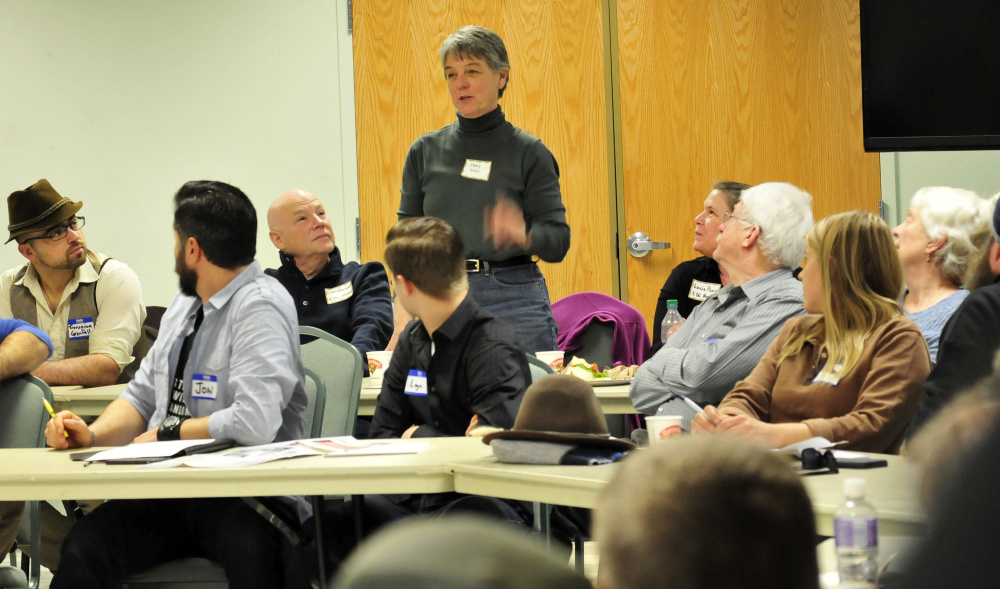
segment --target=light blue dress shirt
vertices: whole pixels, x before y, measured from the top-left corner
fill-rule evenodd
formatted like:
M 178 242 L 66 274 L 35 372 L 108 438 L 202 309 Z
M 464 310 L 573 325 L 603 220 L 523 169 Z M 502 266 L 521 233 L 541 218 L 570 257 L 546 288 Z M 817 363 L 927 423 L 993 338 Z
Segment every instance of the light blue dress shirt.
M 233 439 L 240 445 L 254 445 L 302 438 L 304 434 L 304 415 L 307 405 L 295 306 L 286 289 L 276 280 L 264 274 L 255 260 L 204 305 L 204 319 L 193 341 L 184 373 L 184 395 L 186 406 L 193 417 L 209 416 L 209 434 L 214 438 Z M 183 341 L 193 330 L 197 310 L 202 304 L 199 298 L 177 293 L 162 318 L 159 334 L 136 375 L 120 396 L 136 408 L 152 429 L 160 426 L 167 414 L 176 366 Z M 192 398 L 192 378 L 194 374 L 217 377 L 213 398 Z

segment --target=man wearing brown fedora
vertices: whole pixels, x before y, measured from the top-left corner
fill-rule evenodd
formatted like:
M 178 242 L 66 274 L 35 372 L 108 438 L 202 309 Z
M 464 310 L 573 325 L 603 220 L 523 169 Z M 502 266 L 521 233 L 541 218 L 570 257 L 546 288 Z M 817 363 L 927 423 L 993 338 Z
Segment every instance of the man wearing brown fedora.
M 17 318 L 37 326 L 51 337 L 54 348 L 53 356 L 32 373 L 51 385 L 103 386 L 131 377 L 146 344 L 141 332 L 145 314 L 139 278 L 126 264 L 90 250 L 82 231 L 85 219 L 77 214 L 83 205 L 82 201 L 74 202 L 60 195 L 47 180 L 42 179 L 26 189 L 13 192 L 8 198 L 10 241 L 16 240 L 19 252 L 28 260 L 26 264 L 9 270 L 0 275 L 0 316 Z
M 417 318 L 404 328 L 383 379 L 371 427 L 371 438 L 412 438 L 468 435 L 477 425 L 511 428 L 531 378 L 526 356 L 512 328 L 480 307 L 470 293 L 465 270 L 465 250 L 458 232 L 444 221 L 430 217 L 415 217 L 400 221 L 388 232 L 385 258 L 398 301 L 409 314 Z M 415 514 L 474 511 L 521 526 L 531 514 L 524 505 L 493 498 L 447 493 L 420 495 L 367 496 L 364 505 L 365 533 L 383 524 Z M 327 548 L 332 572 L 354 547 L 355 538 L 352 532 L 353 508 L 351 504 L 332 504 L 323 515 L 323 527 L 329 531 Z

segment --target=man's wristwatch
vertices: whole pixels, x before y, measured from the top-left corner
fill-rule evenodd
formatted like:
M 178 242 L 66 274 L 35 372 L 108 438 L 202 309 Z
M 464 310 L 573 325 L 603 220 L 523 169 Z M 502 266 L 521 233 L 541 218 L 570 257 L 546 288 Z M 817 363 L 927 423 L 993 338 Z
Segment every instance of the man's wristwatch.
M 181 439 L 180 432 L 181 425 L 188 417 L 178 418 L 170 416 L 160 425 L 157 432 L 157 441 L 172 441 Z

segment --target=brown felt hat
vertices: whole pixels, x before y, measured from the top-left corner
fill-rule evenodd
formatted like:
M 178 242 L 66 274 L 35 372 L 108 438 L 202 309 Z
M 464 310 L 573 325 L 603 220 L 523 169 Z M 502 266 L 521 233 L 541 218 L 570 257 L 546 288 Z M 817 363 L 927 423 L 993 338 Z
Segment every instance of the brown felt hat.
M 547 441 L 624 450 L 634 449 L 636 445 L 629 441 L 612 438 L 608 431 L 605 416 L 591 385 L 574 375 L 551 374 L 535 382 L 526 391 L 512 429 L 494 432 L 484 436 L 483 441 L 488 444 L 495 439 Z
M 23 234 L 48 229 L 75 215 L 83 205 L 82 201 L 74 202 L 60 195 L 47 180 L 41 179 L 30 187 L 11 193 L 8 198 L 9 223 L 8 228 L 10 234 L 7 243 Z

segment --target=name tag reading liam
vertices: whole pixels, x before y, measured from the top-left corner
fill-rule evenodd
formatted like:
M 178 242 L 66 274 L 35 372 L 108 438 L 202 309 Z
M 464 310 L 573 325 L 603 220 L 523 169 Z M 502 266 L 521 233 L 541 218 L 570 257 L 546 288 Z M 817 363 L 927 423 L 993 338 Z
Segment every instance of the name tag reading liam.
M 697 280 L 692 280 L 692 281 L 688 297 L 693 300 L 701 301 L 702 302 L 717 292 L 721 288 L 722 284 L 705 282 Z
M 484 181 L 488 181 L 491 169 L 492 163 L 491 161 L 486 161 L 467 159 L 461 173 L 461 176 L 466 178 Z
M 404 389 L 404 393 L 407 395 L 422 396 L 427 396 L 428 390 L 426 372 L 421 370 L 411 369 L 408 374 Z
M 68 319 L 68 338 L 72 340 L 77 339 L 85 339 L 89 338 L 94 328 L 94 317 L 82 317 L 84 318 Z
M 348 299 L 353 296 L 353 286 L 351 282 L 348 282 L 333 288 L 325 289 L 326 300 L 327 304 L 334 304 Z
M 202 400 L 216 400 L 217 396 L 217 376 L 206 374 L 192 374 L 192 398 Z

